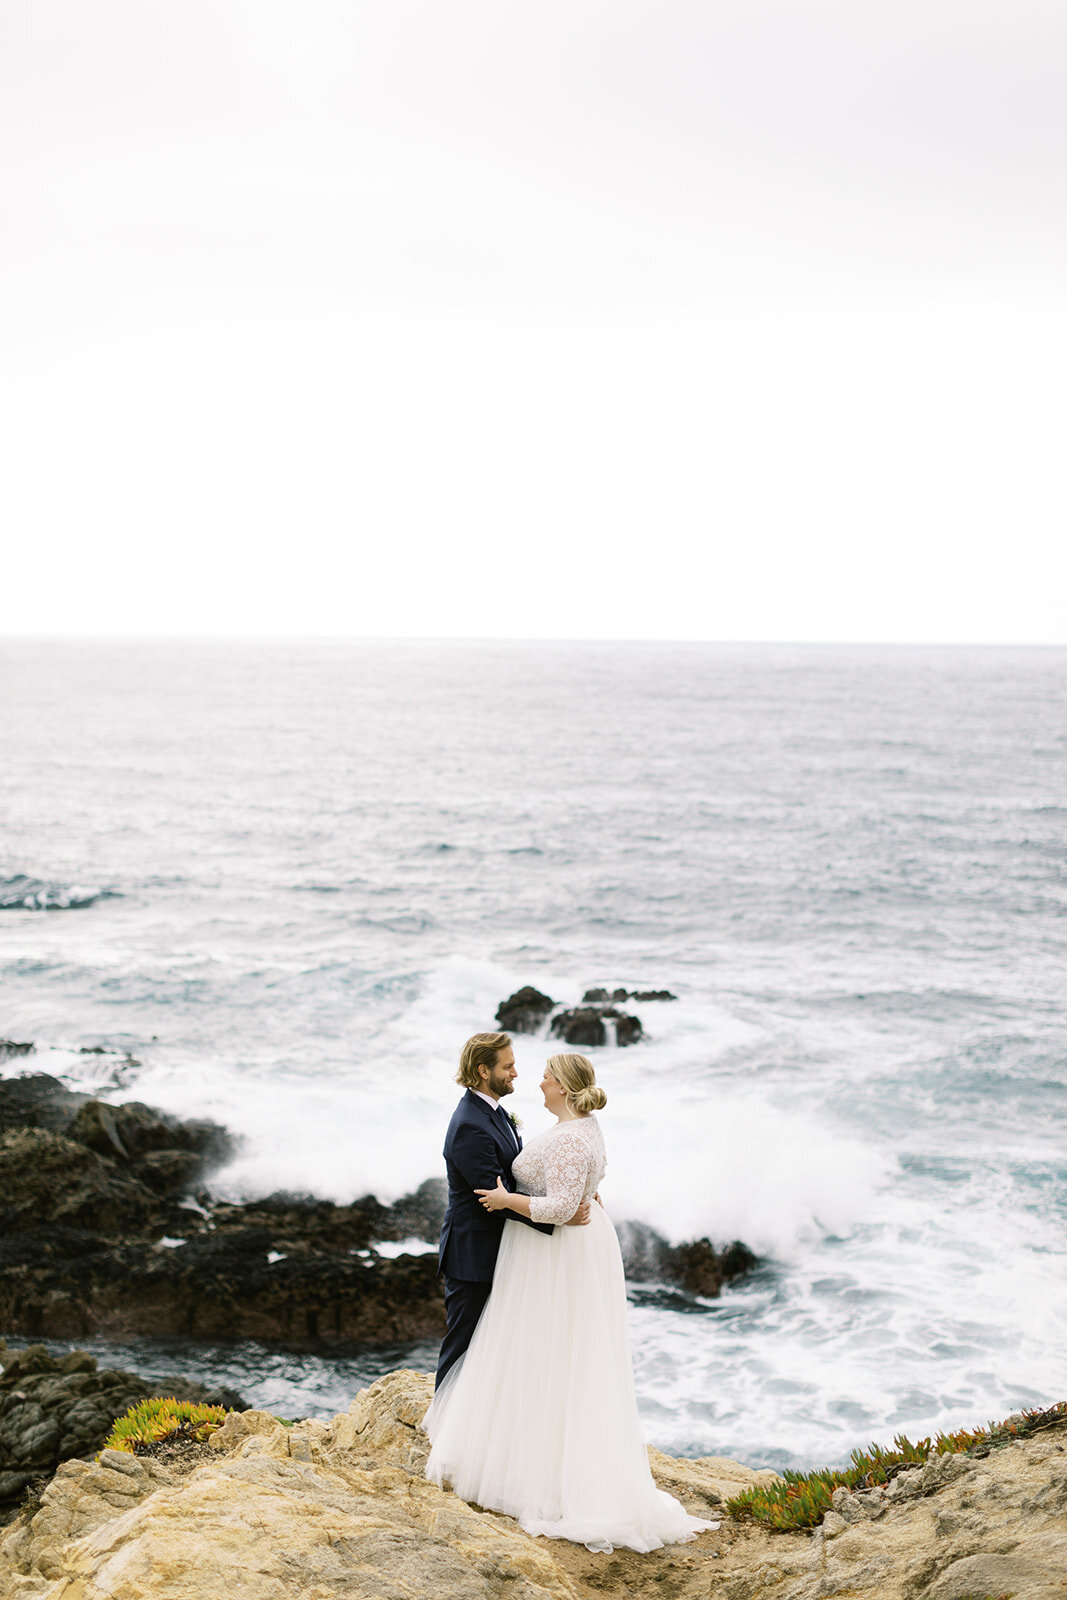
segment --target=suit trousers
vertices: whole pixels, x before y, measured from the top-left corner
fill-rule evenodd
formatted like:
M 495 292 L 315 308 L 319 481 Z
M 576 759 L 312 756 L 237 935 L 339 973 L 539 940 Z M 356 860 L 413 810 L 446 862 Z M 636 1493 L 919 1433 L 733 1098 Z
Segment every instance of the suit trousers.
M 466 1281 L 445 1276 L 446 1334 L 441 1346 L 435 1384 L 435 1390 L 447 1372 L 467 1349 L 492 1288 L 492 1281 Z

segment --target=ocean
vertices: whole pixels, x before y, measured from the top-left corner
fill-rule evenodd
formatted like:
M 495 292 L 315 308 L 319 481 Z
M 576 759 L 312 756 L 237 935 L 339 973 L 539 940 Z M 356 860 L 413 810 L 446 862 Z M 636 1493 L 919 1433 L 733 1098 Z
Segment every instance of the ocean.
M 240 1152 L 214 1185 L 234 1197 L 287 1189 L 347 1200 L 371 1190 L 387 1201 L 438 1173 L 459 1047 L 523 983 L 575 1004 L 590 985 L 673 991 L 674 1002 L 629 1002 L 646 1031 L 639 1045 L 590 1051 L 607 1095 L 605 1201 L 613 1218 L 647 1221 L 672 1238 L 742 1239 L 764 1258 L 759 1271 L 706 1303 L 659 1285 L 632 1286 L 630 1311 L 640 1403 L 649 1441 L 675 1454 L 717 1454 L 773 1466 L 839 1463 L 857 1445 L 981 1422 L 1067 1397 L 1067 650 L 380 641 L 56 641 L 0 641 L 0 1037 L 35 1040 L 37 1053 L 0 1069 L 56 1071 L 70 1085 L 220 1120 L 242 1136 Z M 139 1370 L 196 1373 L 291 1415 L 329 1415 L 381 1370 L 433 1361 L 428 1347 L 342 1357 L 143 1342 L 94 1349 Z M 536 1086 L 550 1043 L 518 1035 L 515 1107 L 530 1134 L 546 1124 Z

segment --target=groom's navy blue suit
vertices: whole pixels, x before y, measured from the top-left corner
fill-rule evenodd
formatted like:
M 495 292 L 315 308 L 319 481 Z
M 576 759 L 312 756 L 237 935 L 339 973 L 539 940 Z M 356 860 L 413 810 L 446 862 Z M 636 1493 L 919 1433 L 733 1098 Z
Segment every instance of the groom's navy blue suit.
M 469 1088 L 454 1111 L 446 1136 L 444 1148 L 449 1196 L 440 1236 L 439 1273 L 445 1275 L 447 1332 L 442 1344 L 436 1379 L 437 1384 L 468 1346 L 489 1294 L 505 1221 L 510 1217 L 547 1234 L 552 1232 L 552 1224 L 541 1224 L 510 1210 L 485 1211 L 474 1189 L 494 1189 L 499 1176 L 508 1190 L 515 1192 L 511 1163 L 522 1147 L 521 1139 L 505 1125 L 506 1112 L 495 1111 Z

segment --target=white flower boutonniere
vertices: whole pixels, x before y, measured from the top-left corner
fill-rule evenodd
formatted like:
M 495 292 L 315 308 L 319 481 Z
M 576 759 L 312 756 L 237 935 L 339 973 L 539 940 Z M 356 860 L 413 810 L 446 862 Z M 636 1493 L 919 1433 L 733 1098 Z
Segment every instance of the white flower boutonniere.
M 522 1120 L 513 1113 L 508 1113 L 508 1118 L 512 1126 L 516 1132 L 520 1131 L 523 1125 Z

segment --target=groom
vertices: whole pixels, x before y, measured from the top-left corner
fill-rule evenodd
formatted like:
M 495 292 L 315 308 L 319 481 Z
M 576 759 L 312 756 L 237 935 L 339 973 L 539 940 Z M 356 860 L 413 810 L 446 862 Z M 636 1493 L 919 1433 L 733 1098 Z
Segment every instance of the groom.
M 523 1146 L 516 1127 L 499 1102 L 512 1092 L 517 1074 L 511 1040 L 506 1033 L 479 1033 L 470 1038 L 462 1050 L 457 1081 L 467 1089 L 450 1121 L 444 1147 L 449 1195 L 440 1237 L 439 1272 L 445 1279 L 446 1335 L 441 1347 L 435 1387 L 466 1350 L 489 1295 L 505 1219 L 509 1217 L 548 1235 L 553 1225 L 537 1223 L 519 1213 L 484 1210 L 474 1190 L 495 1187 L 499 1177 L 510 1192 L 515 1190 L 511 1163 Z M 586 1225 L 589 1219 L 589 1206 L 584 1203 L 566 1225 Z

